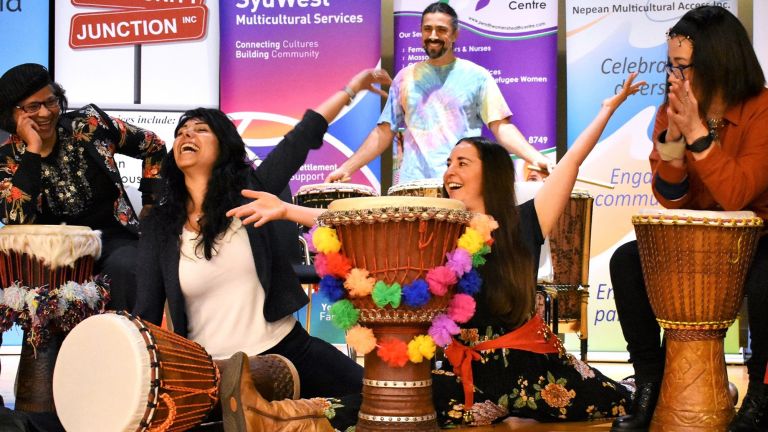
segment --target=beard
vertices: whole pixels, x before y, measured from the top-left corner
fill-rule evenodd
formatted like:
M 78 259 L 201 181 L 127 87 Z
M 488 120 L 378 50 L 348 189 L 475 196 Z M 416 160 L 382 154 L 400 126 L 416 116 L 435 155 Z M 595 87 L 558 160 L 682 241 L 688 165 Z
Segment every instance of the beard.
M 436 59 L 443 56 L 448 50 L 445 43 L 442 41 L 429 41 L 429 40 L 424 43 L 423 48 L 430 59 Z M 440 43 L 439 47 L 430 49 L 427 45 L 431 42 L 438 42 Z

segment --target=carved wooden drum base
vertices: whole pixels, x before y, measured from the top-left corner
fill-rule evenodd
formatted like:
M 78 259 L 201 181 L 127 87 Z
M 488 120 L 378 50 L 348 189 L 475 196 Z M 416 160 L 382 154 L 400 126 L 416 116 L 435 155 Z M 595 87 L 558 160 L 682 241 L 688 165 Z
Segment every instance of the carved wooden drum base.
M 438 431 L 436 416 L 432 395 L 431 363 L 428 359 L 420 363 L 409 362 L 402 368 L 390 367 L 373 351 L 365 356 L 365 365 L 361 405 L 355 431 L 360 432 L 383 432 L 400 431 L 429 432 Z M 414 336 L 426 333 L 427 325 L 423 324 L 409 325 L 385 324 L 375 324 L 371 326 L 377 339 L 389 337 L 398 339 L 408 343 Z
M 660 395 L 651 424 L 650 431 L 725 431 L 729 422 L 735 414 L 732 400 L 728 391 L 728 382 L 722 338 L 705 340 L 689 341 L 671 340 L 667 337 L 666 346 L 666 362 Z

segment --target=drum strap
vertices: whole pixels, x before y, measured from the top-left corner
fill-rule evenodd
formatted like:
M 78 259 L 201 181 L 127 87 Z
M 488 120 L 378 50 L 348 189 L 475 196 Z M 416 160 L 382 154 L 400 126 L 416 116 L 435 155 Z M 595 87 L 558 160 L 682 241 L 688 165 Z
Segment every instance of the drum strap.
M 468 410 L 473 404 L 473 395 L 474 391 L 472 367 L 472 361 L 479 360 L 481 351 L 504 348 L 521 350 L 543 354 L 554 354 L 560 352 L 559 340 L 549 329 L 537 313 L 528 322 L 520 327 L 495 339 L 483 342 L 470 347 L 463 344 L 454 338 L 449 346 L 445 350 L 446 356 L 452 364 L 454 372 L 461 380 L 463 387 L 465 399 L 464 409 Z

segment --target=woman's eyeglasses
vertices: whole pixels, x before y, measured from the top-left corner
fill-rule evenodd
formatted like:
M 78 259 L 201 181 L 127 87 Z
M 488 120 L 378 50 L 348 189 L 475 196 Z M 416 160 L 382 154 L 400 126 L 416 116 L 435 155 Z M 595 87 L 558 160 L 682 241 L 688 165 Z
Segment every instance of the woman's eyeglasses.
M 666 63 L 665 68 L 666 72 L 681 80 L 686 80 L 684 72 L 685 70 L 694 66 L 693 64 L 682 66 L 675 66 L 670 63 Z
M 38 112 L 44 104 L 48 110 L 52 110 L 56 108 L 60 108 L 59 101 L 59 97 L 53 97 L 41 102 L 31 102 L 26 104 L 22 106 L 17 105 L 16 108 L 20 109 L 29 114 L 34 114 Z

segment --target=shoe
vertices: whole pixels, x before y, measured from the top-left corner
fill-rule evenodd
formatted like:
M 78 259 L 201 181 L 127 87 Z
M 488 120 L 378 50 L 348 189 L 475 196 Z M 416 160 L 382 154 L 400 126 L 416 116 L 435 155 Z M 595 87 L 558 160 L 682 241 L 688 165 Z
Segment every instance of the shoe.
M 289 359 L 277 354 L 266 354 L 249 357 L 249 369 L 256 389 L 267 401 L 271 401 L 287 399 L 298 399 L 300 394 L 300 382 L 297 370 Z
M 746 394 L 739 410 L 729 425 L 728 432 L 747 432 L 768 431 L 768 417 L 766 417 L 766 410 L 768 410 L 768 384 L 750 381 L 748 387 Z
M 638 382 L 637 387 L 630 410 L 630 414 L 617 418 L 612 425 L 611 431 L 646 431 L 650 425 L 659 395 L 661 384 L 660 382 Z
M 282 432 L 333 432 L 334 429 L 324 414 L 324 400 L 309 399 L 268 401 L 260 395 L 254 384 L 249 369 L 249 358 L 243 353 L 237 353 L 227 360 L 220 363 L 222 382 L 220 392 L 224 432 L 255 432 L 259 431 Z

